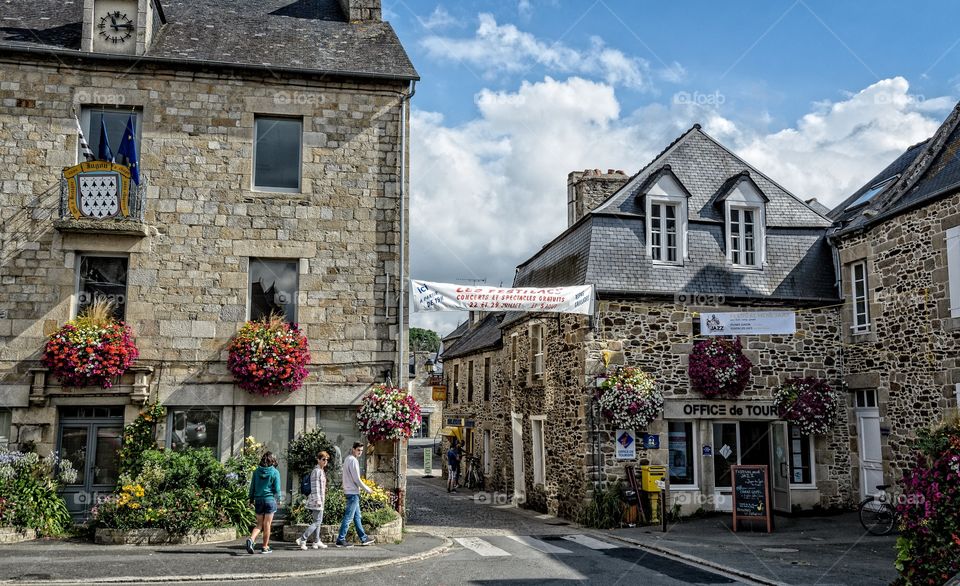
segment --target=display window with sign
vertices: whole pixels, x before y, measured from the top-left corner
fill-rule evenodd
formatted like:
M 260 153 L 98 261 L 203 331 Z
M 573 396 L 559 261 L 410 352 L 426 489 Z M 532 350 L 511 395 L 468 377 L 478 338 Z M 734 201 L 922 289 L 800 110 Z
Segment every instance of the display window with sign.
M 813 447 L 813 436 L 803 436 L 797 427 L 790 425 L 788 429 L 790 450 L 790 482 L 792 487 L 803 486 L 813 487 L 815 481 L 813 472 L 814 468 Z
M 697 489 L 696 466 L 696 445 L 693 422 L 687 421 L 670 421 L 668 425 L 668 465 L 671 489 Z
M 214 455 L 220 457 L 219 447 L 221 410 L 217 408 L 198 407 L 182 408 L 173 407 L 168 409 L 168 446 L 175 451 L 187 448 L 207 448 L 213 451 Z

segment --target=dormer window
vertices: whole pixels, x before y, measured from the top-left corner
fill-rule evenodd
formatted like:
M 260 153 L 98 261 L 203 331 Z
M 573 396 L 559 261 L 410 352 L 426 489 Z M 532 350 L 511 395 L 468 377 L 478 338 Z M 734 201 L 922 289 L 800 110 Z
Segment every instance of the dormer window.
M 669 168 L 665 167 L 653 173 L 646 183 L 646 187 L 641 187 L 640 194 L 644 197 L 646 221 L 646 254 L 655 264 L 670 265 L 682 265 L 687 255 L 687 200 L 689 194 Z
M 723 206 L 724 211 L 726 242 L 726 260 L 735 267 L 748 268 L 761 268 L 765 262 L 765 205 L 767 199 L 750 177 L 747 171 L 729 179 L 717 199 L 717 203 Z

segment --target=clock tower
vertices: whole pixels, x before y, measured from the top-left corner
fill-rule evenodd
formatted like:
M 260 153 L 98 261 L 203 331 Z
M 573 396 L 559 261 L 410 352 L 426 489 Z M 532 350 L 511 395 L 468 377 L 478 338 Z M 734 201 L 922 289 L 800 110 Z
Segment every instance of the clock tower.
M 141 55 L 146 54 L 154 35 L 165 22 L 160 0 L 84 0 L 84 9 L 82 51 L 131 55 Z

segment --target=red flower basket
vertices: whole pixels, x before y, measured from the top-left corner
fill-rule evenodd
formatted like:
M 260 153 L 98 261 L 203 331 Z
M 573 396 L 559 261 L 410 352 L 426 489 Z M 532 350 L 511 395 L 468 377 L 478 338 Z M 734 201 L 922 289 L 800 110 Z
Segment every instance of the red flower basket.
M 715 337 L 695 343 L 688 362 L 688 372 L 693 390 L 702 394 L 708 398 L 728 397 L 733 398 L 740 396 L 749 384 L 752 362 L 742 353 L 742 345 L 739 339 L 731 340 Z
M 251 393 L 265 396 L 278 395 L 298 390 L 309 373 L 307 369 L 310 359 L 308 343 L 297 324 L 289 324 L 275 317 L 271 319 L 246 323 L 230 343 L 229 348 L 228 366 L 237 385 Z
M 57 378 L 64 387 L 92 387 L 109 388 L 135 361 L 139 354 L 130 328 L 122 322 L 109 320 L 102 321 L 79 316 L 66 324 L 51 336 L 45 346 L 42 362 Z

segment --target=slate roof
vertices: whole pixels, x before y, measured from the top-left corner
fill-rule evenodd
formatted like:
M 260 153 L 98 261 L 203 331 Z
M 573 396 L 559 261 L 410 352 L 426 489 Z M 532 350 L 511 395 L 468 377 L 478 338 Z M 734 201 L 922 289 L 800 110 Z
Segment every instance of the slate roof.
M 600 294 L 675 295 L 679 293 L 712 293 L 731 297 L 834 301 L 837 297 L 831 250 L 825 237 L 831 221 L 740 159 L 695 126 L 676 141 L 606 201 L 518 267 L 513 286 L 567 286 L 595 284 Z M 689 192 L 688 257 L 682 266 L 655 265 L 645 254 L 645 219 L 637 197 L 649 174 L 660 172 L 666 163 Z M 713 202 L 731 188 L 731 184 L 744 180 L 744 170 L 767 198 L 766 263 L 762 270 L 733 269 L 725 262 L 725 241 L 721 207 Z
M 691 194 L 688 203 L 690 221 L 699 220 L 723 223 L 723 210 L 713 204 L 721 194 L 721 189 L 729 186 L 728 182 L 743 171 L 749 171 L 750 178 L 769 201 L 766 208 L 767 226 L 792 227 L 830 227 L 830 221 L 816 210 L 737 156 L 704 132 L 699 125 L 695 125 L 677 139 L 609 199 L 596 208 L 595 212 L 616 212 L 643 215 L 645 211 L 637 197 L 649 176 L 660 171 L 664 165 L 670 165 L 670 170 Z
M 163 9 L 167 21 L 146 54 L 146 61 L 153 59 L 214 65 L 269 67 L 354 76 L 386 77 L 413 80 L 419 77 L 390 24 L 385 22 L 349 23 L 336 0 L 163 0 Z M 83 0 L 0 0 L 0 50 L 21 48 L 48 48 L 60 53 L 84 55 L 80 52 Z
M 837 223 L 837 234 L 852 232 L 889 219 L 916 207 L 960 191 L 960 102 L 930 139 L 909 148 L 888 166 L 834 209 L 830 215 Z M 872 198 L 870 202 L 847 209 L 862 194 L 884 179 L 898 175 L 898 179 Z
M 466 321 L 469 327 L 460 339 L 453 343 L 450 348 L 444 350 L 442 357 L 445 360 L 462 356 L 485 350 L 490 350 L 502 347 L 502 341 L 500 329 L 500 323 L 504 316 L 504 312 L 488 313 L 479 321 L 471 325 Z

